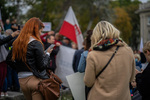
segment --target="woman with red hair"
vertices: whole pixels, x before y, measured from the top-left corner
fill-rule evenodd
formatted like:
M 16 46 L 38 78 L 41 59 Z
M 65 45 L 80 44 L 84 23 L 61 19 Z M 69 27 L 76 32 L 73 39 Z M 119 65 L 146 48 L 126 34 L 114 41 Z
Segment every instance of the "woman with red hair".
M 52 50 L 49 48 L 45 54 L 42 42 L 40 38 L 41 31 L 43 30 L 44 26 L 40 19 L 34 17 L 28 20 L 21 31 L 21 32 L 17 39 L 14 41 L 12 50 L 9 54 L 7 58 L 7 63 L 12 66 L 13 66 L 13 68 L 17 70 L 19 79 L 20 86 L 26 99 L 27 100 L 43 100 L 43 97 L 41 93 L 36 89 L 41 79 L 45 79 L 49 78 L 46 73 L 47 66 L 50 60 L 50 56 L 49 56 Z

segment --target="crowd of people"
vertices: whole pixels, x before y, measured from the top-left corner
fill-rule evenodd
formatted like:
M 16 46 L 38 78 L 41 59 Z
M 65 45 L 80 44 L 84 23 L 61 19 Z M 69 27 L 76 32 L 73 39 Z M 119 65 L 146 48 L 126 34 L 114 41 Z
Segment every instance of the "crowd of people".
M 9 18 L 4 25 L 4 30 L 2 33 L 2 27 L 0 27 L 0 96 L 8 96 L 7 91 L 22 91 L 24 95 L 27 100 L 44 100 L 42 94 L 35 89 L 40 81 L 41 80 L 49 78 L 46 73 L 46 70 L 49 69 L 55 73 L 56 67 L 56 55 L 58 54 L 60 46 L 63 45 L 70 48 L 76 49 L 73 59 L 73 68 L 74 72 L 85 72 L 84 78 L 84 82 L 87 87 L 91 87 L 91 89 L 88 93 L 86 99 L 89 100 L 132 100 L 150 100 L 149 90 L 150 88 L 149 84 L 150 84 L 149 78 L 150 68 L 149 61 L 150 63 L 150 41 L 146 42 L 143 49 L 143 52 L 133 51 L 120 37 L 120 31 L 116 28 L 110 23 L 106 21 L 101 21 L 97 24 L 93 30 L 88 30 L 83 43 L 83 48 L 77 51 L 77 45 L 68 38 L 61 35 L 53 31 L 50 31 L 46 33 L 42 33 L 44 26 L 42 22 L 39 18 L 33 18 L 30 19 L 22 26 L 18 24 L 16 19 L 14 19 L 11 24 Z M 54 47 L 50 48 L 52 45 L 56 45 Z
M 20 91 L 20 82 L 19 84 L 20 74 L 19 75 L 18 70 L 20 70 L 23 68 L 17 70 L 13 68 L 13 65 L 6 64 L 6 58 L 9 52 L 13 51 L 11 50 L 13 46 L 12 46 L 14 41 L 16 40 L 18 36 L 25 26 L 20 26 L 22 25 L 17 24 L 17 20 L 15 18 L 10 24 L 10 19 L 7 19 L 4 25 L 4 31 L 1 26 L 0 29 L 0 49 L 1 47 L 0 56 L 0 91 L 0 96 L 8 96 L 7 90 L 8 91 Z M 46 51 L 50 45 L 55 44 L 55 46 L 52 51 L 50 57 L 51 58 L 49 64 L 48 64 L 50 69 L 54 72 L 55 72 L 56 66 L 56 61 L 55 63 L 56 57 L 56 56 L 59 50 L 59 46 L 62 45 L 66 46 L 70 48 L 77 49 L 77 45 L 70 40 L 69 38 L 65 37 L 64 37 L 58 33 L 55 33 L 54 31 L 50 31 L 45 33 L 40 34 L 40 38 L 42 43 L 44 46 L 44 50 Z M 28 26 L 29 28 L 29 25 Z M 22 46 L 23 48 L 23 45 Z

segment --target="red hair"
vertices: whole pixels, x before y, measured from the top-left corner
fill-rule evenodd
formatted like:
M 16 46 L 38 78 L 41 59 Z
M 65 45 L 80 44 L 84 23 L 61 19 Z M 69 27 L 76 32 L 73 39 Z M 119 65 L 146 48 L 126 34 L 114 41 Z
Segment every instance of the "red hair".
M 22 60 L 24 62 L 26 62 L 26 58 L 27 48 L 30 36 L 31 36 L 37 40 L 38 42 L 39 40 L 42 44 L 43 46 L 42 40 L 41 42 L 40 36 L 39 30 L 43 28 L 41 27 L 45 27 L 44 26 L 40 19 L 38 18 L 32 17 L 34 18 L 29 19 L 25 24 L 18 37 L 14 42 L 13 45 L 12 58 L 13 62 L 15 59 Z

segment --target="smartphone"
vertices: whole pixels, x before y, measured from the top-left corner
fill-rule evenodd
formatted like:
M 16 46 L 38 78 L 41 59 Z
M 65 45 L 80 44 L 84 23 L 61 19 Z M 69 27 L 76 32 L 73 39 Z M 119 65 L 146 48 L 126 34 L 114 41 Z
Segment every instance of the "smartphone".
M 56 44 L 52 44 L 44 51 L 47 52 L 48 48 L 53 49 L 55 45 Z

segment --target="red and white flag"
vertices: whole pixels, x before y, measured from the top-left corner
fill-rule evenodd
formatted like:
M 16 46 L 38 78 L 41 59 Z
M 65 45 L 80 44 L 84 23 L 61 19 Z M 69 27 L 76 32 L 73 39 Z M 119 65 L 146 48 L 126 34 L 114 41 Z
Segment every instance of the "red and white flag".
M 73 11 L 72 7 L 69 7 L 69 9 L 66 16 L 65 17 L 63 24 L 59 32 L 61 34 L 65 36 L 76 43 L 78 45 L 78 49 L 80 49 L 84 46 L 82 45 L 83 41 L 83 37 L 78 23 L 75 15 Z
M 4 29 L 2 20 L 1 13 L 1 8 L 0 11 L 0 25 L 4 31 Z

